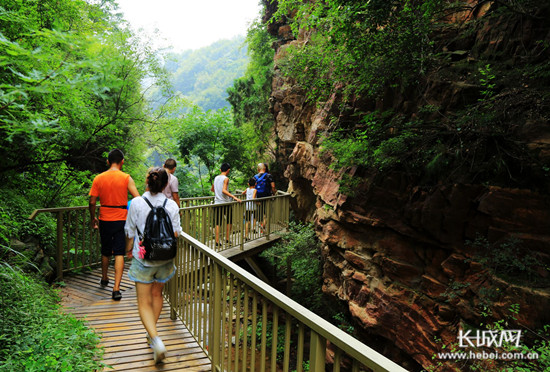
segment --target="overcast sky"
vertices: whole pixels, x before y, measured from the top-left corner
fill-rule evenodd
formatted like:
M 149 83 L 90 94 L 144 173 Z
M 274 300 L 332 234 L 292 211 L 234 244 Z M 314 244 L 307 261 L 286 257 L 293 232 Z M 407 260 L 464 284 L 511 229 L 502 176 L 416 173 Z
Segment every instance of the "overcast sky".
M 259 15 L 260 9 L 259 0 L 124 0 L 118 0 L 120 11 L 124 14 L 124 18 L 136 29 L 141 28 L 151 34 L 156 28 L 165 39 L 164 43 L 160 38 L 155 38 L 158 47 L 166 47 L 170 45 L 178 52 L 189 49 L 197 49 L 211 44 L 219 39 L 229 39 L 239 35 L 245 35 L 249 24 Z

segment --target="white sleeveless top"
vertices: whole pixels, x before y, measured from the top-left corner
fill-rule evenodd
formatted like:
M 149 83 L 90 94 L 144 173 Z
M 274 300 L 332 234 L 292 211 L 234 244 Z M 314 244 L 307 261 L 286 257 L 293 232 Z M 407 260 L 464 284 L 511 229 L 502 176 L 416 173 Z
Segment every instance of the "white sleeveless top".
M 233 201 L 232 198 L 226 195 L 222 192 L 225 179 L 229 177 L 223 175 L 219 175 L 215 177 L 214 182 L 214 194 L 215 192 L 214 204 L 227 203 Z
M 247 188 L 246 191 L 246 199 L 248 200 L 252 200 L 254 196 L 254 192 L 257 190 L 253 188 Z M 246 210 L 250 211 L 253 210 L 254 210 L 254 202 L 246 202 Z

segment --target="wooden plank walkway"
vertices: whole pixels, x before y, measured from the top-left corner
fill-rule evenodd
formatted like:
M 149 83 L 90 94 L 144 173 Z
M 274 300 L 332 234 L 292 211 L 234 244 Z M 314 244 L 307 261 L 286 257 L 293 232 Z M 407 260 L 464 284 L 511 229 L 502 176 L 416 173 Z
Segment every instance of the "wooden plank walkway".
M 134 284 L 126 276 L 128 264 L 125 269 L 121 286 L 122 300 L 117 302 L 111 299 L 113 277 L 113 268 L 110 266 L 110 285 L 106 288 L 100 288 L 101 268 L 79 274 L 66 276 L 64 280 L 66 285 L 61 289 L 62 302 L 66 311 L 73 314 L 78 318 L 85 319 L 90 327 L 95 329 L 101 336 L 100 346 L 105 347 L 104 362 L 113 368 L 106 368 L 105 371 L 172 371 L 176 370 L 195 371 L 211 371 L 210 361 L 206 355 L 180 320 L 171 320 L 169 316 L 169 306 L 165 303 L 158 325 L 159 334 L 166 346 L 168 351 L 167 356 L 163 363 L 155 365 L 153 361 L 152 352 L 145 339 L 145 330 L 139 318 L 136 295 Z

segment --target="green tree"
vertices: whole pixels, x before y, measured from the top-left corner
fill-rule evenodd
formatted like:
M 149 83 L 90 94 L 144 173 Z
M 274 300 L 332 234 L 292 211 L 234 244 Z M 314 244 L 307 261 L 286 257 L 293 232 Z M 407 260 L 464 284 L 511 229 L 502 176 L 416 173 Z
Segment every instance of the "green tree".
M 207 192 L 222 163 L 229 162 L 234 170 L 243 170 L 242 156 L 245 150 L 242 137 L 239 130 L 233 124 L 231 113 L 226 109 L 204 111 L 195 105 L 189 113 L 183 117 L 178 141 L 180 152 L 186 164 L 191 165 L 200 180 L 203 193 Z M 203 166 L 206 170 L 206 174 L 203 174 Z
M 303 87 L 310 101 L 314 102 L 323 101 L 336 89 L 341 90 L 346 98 L 356 95 L 378 95 L 387 84 L 413 81 L 423 71 L 431 53 L 431 44 L 430 33 L 435 11 L 441 10 L 442 0 L 418 1 L 414 0 L 398 1 L 377 0 L 373 1 L 353 0 L 334 0 L 307 2 L 292 0 L 280 0 L 273 20 L 288 19 L 295 36 L 302 30 L 308 37 L 308 42 L 289 47 L 286 59 L 280 64 L 283 73 L 292 78 Z
M 227 100 L 232 105 L 235 125 L 242 128 L 244 133 L 247 137 L 247 146 L 250 164 L 254 163 L 256 159 L 261 158 L 266 150 L 274 151 L 270 146 L 270 140 L 274 121 L 271 113 L 269 100 L 273 75 L 273 65 L 274 51 L 272 47 L 273 39 L 269 34 L 265 25 L 257 20 L 249 27 L 246 39 L 250 61 L 247 67 L 245 75 L 234 81 L 233 86 L 227 89 L 228 96 Z
M 35 196 L 41 198 L 44 206 L 53 205 L 63 196 L 73 197 L 75 193 L 82 195 L 82 185 L 92 172 L 103 170 L 105 166 L 104 153 L 115 147 L 123 149 L 131 158 L 139 159 L 144 137 L 155 120 L 155 113 L 149 112 L 141 84 L 146 76 L 155 84 L 164 84 L 166 80 L 152 50 L 138 43 L 131 33 L 125 30 L 120 19 L 112 15 L 115 8 L 114 2 L 90 3 L 70 0 L 22 1 L 10 0 L 3 3 L 0 12 L 0 153 L 3 160 L 0 170 L 0 180 L 6 185 L 16 185 L 26 192 L 37 190 Z
M 290 288 L 290 297 L 312 311 L 324 314 L 322 310 L 322 264 L 320 258 L 320 245 L 312 225 L 307 225 L 290 222 L 287 231 L 281 234 L 281 241 L 272 248 L 262 253 L 262 257 L 264 257 L 276 268 L 280 278 L 287 274 L 286 280 L 288 286 L 293 280 L 294 284 Z

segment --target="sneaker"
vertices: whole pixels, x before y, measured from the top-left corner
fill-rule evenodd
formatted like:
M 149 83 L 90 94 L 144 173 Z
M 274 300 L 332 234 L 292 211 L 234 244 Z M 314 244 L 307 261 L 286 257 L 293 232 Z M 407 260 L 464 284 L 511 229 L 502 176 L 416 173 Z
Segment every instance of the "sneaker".
M 113 291 L 112 294 L 112 299 L 116 301 L 120 301 L 122 297 L 121 292 L 119 291 Z
M 103 280 L 102 278 L 100 281 L 100 285 L 103 289 L 104 288 L 109 284 L 109 279 Z
M 154 358 L 154 362 L 157 363 L 161 362 L 165 357 L 167 351 L 161 339 L 158 336 L 152 339 L 152 341 L 151 346 L 153 350 L 154 354 L 153 356 Z

